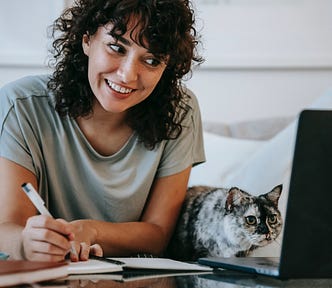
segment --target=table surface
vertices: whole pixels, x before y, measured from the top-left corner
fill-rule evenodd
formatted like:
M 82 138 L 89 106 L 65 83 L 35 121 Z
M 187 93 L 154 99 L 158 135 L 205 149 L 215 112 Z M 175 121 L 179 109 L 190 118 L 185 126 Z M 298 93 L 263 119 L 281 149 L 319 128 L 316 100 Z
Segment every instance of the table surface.
M 120 280 L 121 275 L 118 275 L 119 279 L 116 280 L 114 274 L 93 275 L 73 276 L 66 279 L 58 280 L 54 282 L 44 283 L 36 287 L 61 288 L 116 288 L 120 287 L 139 288 L 147 287 L 154 288 L 217 288 L 221 287 L 225 288 L 246 287 L 297 287 L 301 288 L 312 287 L 332 287 L 332 279 L 297 279 L 281 280 L 271 277 L 255 275 L 227 270 L 216 270 L 216 271 L 202 274 L 198 273 L 189 273 L 179 276 L 163 276 L 138 280 L 133 280 L 129 278 L 126 280 Z

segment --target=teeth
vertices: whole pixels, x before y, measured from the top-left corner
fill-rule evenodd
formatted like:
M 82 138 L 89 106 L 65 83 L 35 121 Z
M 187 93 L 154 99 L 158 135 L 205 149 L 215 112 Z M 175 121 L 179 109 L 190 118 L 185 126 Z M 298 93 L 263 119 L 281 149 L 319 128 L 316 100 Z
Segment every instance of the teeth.
M 107 81 L 108 85 L 114 90 L 117 92 L 124 94 L 127 94 L 133 91 L 133 89 L 130 89 L 122 87 L 108 80 Z

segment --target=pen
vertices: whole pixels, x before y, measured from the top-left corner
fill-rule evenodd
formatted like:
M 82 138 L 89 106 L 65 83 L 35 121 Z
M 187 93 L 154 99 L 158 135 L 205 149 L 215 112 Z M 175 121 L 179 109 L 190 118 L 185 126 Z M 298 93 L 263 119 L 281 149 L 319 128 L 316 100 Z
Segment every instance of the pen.
M 126 264 L 126 263 L 115 259 L 103 257 L 94 255 L 90 255 L 89 258 L 92 259 L 98 260 L 111 263 L 113 264 L 122 266 Z
M 23 183 L 21 186 L 23 190 L 37 209 L 41 215 L 44 215 L 49 216 L 53 218 L 52 216 L 45 206 L 45 203 L 41 197 L 38 193 L 30 183 Z M 76 257 L 78 256 L 73 242 L 71 242 L 71 253 L 73 253 Z

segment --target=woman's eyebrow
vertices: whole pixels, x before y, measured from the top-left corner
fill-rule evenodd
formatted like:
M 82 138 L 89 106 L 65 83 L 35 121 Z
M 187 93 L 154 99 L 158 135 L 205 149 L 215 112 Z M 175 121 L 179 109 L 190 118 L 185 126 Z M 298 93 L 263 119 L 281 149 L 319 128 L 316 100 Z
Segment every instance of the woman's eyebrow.
M 125 38 L 121 36 L 119 36 L 118 39 L 118 41 L 122 42 L 123 44 L 128 46 L 132 46 L 132 42 Z
M 114 36 L 109 32 L 106 34 L 115 39 L 116 39 L 117 42 L 121 42 L 123 45 L 127 46 L 131 46 L 135 43 L 133 42 L 135 41 L 127 39 L 122 36 L 123 35 L 118 35 Z M 146 48 L 147 52 L 153 54 L 154 54 L 150 49 Z
M 131 40 L 130 42 L 128 39 L 127 39 L 121 36 L 117 36 L 115 37 L 109 33 L 107 33 L 108 35 L 116 39 L 117 42 L 121 42 L 123 44 L 127 46 L 132 46 Z

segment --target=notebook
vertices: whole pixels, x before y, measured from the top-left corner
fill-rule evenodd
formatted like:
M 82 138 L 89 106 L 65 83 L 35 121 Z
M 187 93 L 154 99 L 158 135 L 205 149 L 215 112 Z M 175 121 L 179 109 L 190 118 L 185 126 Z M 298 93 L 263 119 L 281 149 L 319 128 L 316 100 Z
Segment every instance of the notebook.
M 298 123 L 293 158 L 288 197 L 280 257 L 274 258 L 257 257 L 237 258 L 217 258 L 210 257 L 200 258 L 198 262 L 205 265 L 254 273 L 283 278 L 332 278 L 332 272 L 332 193 L 332 110 L 305 110 L 300 113 Z
M 88 274 L 107 273 L 118 272 L 123 270 L 122 265 L 122 263 L 116 263 L 119 261 L 115 261 L 110 259 L 100 257 L 92 256 L 86 261 L 70 262 L 69 261 L 68 270 L 68 274 L 72 275 L 75 274 Z
M 0 287 L 11 286 L 39 282 L 48 280 L 52 280 L 58 278 L 66 277 L 68 275 L 67 262 L 47 262 L 20 260 L 0 260 Z
M 68 274 L 72 275 L 108 273 L 117 272 L 121 272 L 128 269 L 154 270 L 175 271 L 198 271 L 196 272 L 204 271 L 208 272 L 214 270 L 210 267 L 201 265 L 194 263 L 183 262 L 170 259 L 166 258 L 149 258 L 135 257 L 107 258 L 95 256 L 91 256 L 87 261 L 74 262 L 70 262 L 68 266 Z
M 167 258 L 160 258 L 156 257 L 150 258 L 132 257 L 128 257 L 116 258 L 112 257 L 113 260 L 119 261 L 124 263 L 123 266 L 124 269 L 135 269 L 152 270 L 187 271 L 212 271 L 213 269 L 205 265 L 200 265 L 196 263 L 184 262 L 171 259 Z
M 88 274 L 79 274 L 71 275 L 65 279 L 68 280 L 89 280 L 94 282 L 101 281 L 111 280 L 119 282 L 130 282 L 144 280 L 149 280 L 153 279 L 170 277 L 191 276 L 212 275 L 214 271 L 208 271 L 174 270 L 165 270 L 143 269 L 129 269 L 124 271 L 120 273 L 119 272 L 113 273 Z M 144 287 L 152 287 L 146 284 L 149 283 L 145 283 Z

